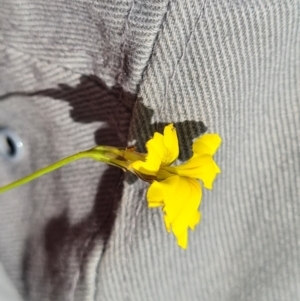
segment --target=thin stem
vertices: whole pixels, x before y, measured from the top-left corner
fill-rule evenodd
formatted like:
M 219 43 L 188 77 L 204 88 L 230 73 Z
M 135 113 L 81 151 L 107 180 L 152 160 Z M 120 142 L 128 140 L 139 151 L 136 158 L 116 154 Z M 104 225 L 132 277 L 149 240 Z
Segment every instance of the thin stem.
M 91 149 L 87 151 L 83 151 L 65 158 L 57 162 L 39 170 L 27 176 L 0 188 L 0 194 L 12 189 L 18 187 L 46 174 L 60 168 L 65 165 L 83 158 L 91 158 L 95 159 L 95 156 L 91 153 Z M 96 160 L 105 162 L 107 161 L 105 157 L 99 153 L 97 154 L 97 158 Z

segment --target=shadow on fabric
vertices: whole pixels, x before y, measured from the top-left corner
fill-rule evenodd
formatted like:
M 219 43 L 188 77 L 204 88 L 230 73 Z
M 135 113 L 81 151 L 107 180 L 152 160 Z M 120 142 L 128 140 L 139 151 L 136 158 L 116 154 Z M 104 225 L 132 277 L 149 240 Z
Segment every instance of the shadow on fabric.
M 73 275 L 79 271 L 79 277 L 84 277 L 83 271 L 89 259 L 89 255 L 99 240 L 103 241 L 103 253 L 111 233 L 122 196 L 124 175 L 122 170 L 109 165 L 100 179 L 91 212 L 77 224 L 70 224 L 67 209 L 59 215 L 49 220 L 44 228 L 44 239 L 45 261 L 43 269 L 45 270 L 45 279 L 41 281 L 51 285 L 49 300 L 53 300 L 65 293 L 66 287 L 72 286 L 72 279 L 67 280 L 67 275 Z M 59 84 L 57 88 L 48 89 L 32 92 L 15 92 L 1 96 L 0 100 L 5 100 L 13 96 L 44 96 L 68 102 L 71 108 L 70 115 L 73 120 L 80 123 L 104 122 L 108 126 L 99 129 L 94 133 L 95 145 L 127 146 L 129 127 L 134 109 L 136 117 L 134 127 L 138 137 L 132 137 L 138 141 L 137 145 L 139 151 L 145 151 L 145 144 L 155 131 L 162 132 L 164 127 L 167 123 L 157 123 L 151 124 L 153 110 L 144 106 L 141 99 L 138 99 L 136 95 L 124 91 L 121 86 L 108 87 L 102 80 L 93 75 L 82 75 L 78 85 L 72 87 L 65 84 Z M 178 133 L 179 143 L 186 148 L 180 150 L 180 160 L 186 160 L 191 154 L 190 148 L 193 139 L 199 136 L 206 131 L 205 125 L 198 121 L 186 121 L 174 123 Z M 26 295 L 30 296 L 32 277 L 30 271 L 34 261 L 34 237 L 29 236 L 23 258 L 23 277 Z M 129 177 L 129 183 L 136 181 L 136 177 Z M 145 124 L 150 131 L 144 133 Z M 69 259 L 72 253 L 73 257 Z M 75 262 L 73 261 L 75 253 Z

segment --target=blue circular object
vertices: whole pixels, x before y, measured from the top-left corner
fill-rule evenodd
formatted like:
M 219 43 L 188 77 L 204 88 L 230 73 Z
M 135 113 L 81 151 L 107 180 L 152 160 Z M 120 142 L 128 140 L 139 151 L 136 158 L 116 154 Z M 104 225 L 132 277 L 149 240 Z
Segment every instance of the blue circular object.
M 12 162 L 16 162 L 20 161 L 23 157 L 24 153 L 24 145 L 20 137 L 15 131 L 7 127 L 3 128 L 4 127 L 0 128 L 0 154 L 4 159 Z

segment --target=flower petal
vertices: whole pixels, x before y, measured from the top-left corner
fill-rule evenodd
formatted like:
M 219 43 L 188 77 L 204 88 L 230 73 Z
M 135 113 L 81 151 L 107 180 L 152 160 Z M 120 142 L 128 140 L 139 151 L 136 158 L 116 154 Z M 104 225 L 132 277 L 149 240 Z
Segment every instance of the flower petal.
M 200 222 L 200 214 L 198 210 L 201 200 L 202 193 L 200 184 L 197 180 L 176 176 L 169 177 L 161 182 L 154 181 L 151 185 L 148 191 L 147 196 L 149 207 L 161 206 L 162 201 L 164 204 L 163 210 L 165 214 L 164 219 L 167 230 L 173 232 L 177 239 L 178 245 L 185 249 L 187 247 L 188 235 L 188 228 L 194 229 L 195 225 Z
M 163 160 L 162 159 L 164 165 L 169 165 L 175 161 L 178 158 L 179 154 L 179 150 L 178 139 L 176 129 L 173 125 L 174 124 L 168 124 L 164 129 L 164 136 L 165 152 Z
M 215 179 L 217 174 L 221 172 L 218 166 L 210 155 L 200 155 L 196 154 L 185 163 L 181 165 L 173 167 L 176 169 L 178 175 L 193 178 L 201 179 L 204 185 L 207 189 L 212 189 L 212 185 Z
M 153 181 L 153 182 L 150 186 L 147 192 L 148 207 L 151 208 L 159 207 L 164 205 L 164 201 L 166 193 L 168 193 L 167 188 L 168 190 L 168 185 L 167 187 L 164 183 L 156 181 Z
M 175 219 L 172 221 L 171 226 L 172 231 L 177 238 L 178 245 L 185 249 L 187 248 L 188 228 L 194 229 L 196 225 L 200 222 L 200 215 L 199 208 L 201 201 L 202 194 L 201 187 L 198 181 L 194 179 L 180 177 L 180 187 L 185 187 L 185 196 L 181 199 L 184 205 Z M 168 213 L 166 208 L 163 209 Z
M 217 134 L 205 134 L 203 135 L 197 139 L 195 141 L 193 144 L 193 150 L 194 154 L 203 155 L 205 154 L 210 155 L 214 155 L 214 154 L 219 147 L 222 141 L 221 137 Z
M 157 171 L 158 171 L 163 160 L 165 151 L 164 137 L 161 133 L 156 132 L 152 138 L 146 143 L 146 147 L 148 151 L 148 153 L 146 157 L 145 162 L 141 161 L 132 162 L 131 167 L 141 173 L 149 175 L 156 175 Z
M 164 135 L 157 132 L 155 132 L 153 137 L 146 143 L 146 147 L 148 152 L 145 161 L 136 161 L 131 164 L 131 168 L 136 170 L 143 174 L 152 175 L 156 175 L 161 165 L 169 165 L 178 158 L 179 152 L 178 140 L 175 127 L 171 123 L 165 127 L 164 131 Z
M 193 216 L 191 216 L 189 226 L 192 230 L 194 230 L 196 225 L 200 222 L 201 218 L 201 212 L 197 211 L 196 210 Z

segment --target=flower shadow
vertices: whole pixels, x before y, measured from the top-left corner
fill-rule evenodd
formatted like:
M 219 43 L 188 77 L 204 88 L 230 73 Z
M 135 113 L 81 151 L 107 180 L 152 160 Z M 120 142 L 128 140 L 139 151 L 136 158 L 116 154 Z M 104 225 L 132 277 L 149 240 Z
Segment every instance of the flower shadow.
M 134 126 L 135 128 L 133 131 L 136 137 L 131 137 L 136 141 L 136 145 L 139 151 L 146 152 L 145 143 L 152 137 L 154 132 L 158 132 L 163 133 L 164 127 L 172 122 L 157 122 L 151 123 L 153 115 L 153 110 L 145 107 L 139 100 L 135 106 Z M 199 121 L 190 120 L 186 120 L 181 122 L 173 122 L 176 129 L 179 143 L 179 160 L 184 161 L 191 157 L 192 153 L 192 149 L 191 147 L 194 139 L 198 137 L 207 131 L 207 128 L 203 122 Z M 143 118 L 139 118 L 139 116 L 143 116 Z
M 100 178 L 91 211 L 78 223 L 70 224 L 70 210 L 66 209 L 59 215 L 48 220 L 44 229 L 43 246 L 45 257 L 42 264 L 45 271 L 42 282 L 49 285 L 49 292 L 44 295 L 51 294 L 50 299 L 56 300 L 64 295 L 72 285 L 74 274 L 79 273 L 80 278 L 84 277 L 83 271 L 88 260 L 88 256 L 100 239 L 103 243 L 103 253 L 105 250 L 106 244 L 111 233 L 119 204 L 122 197 L 123 187 L 123 171 L 108 165 Z M 127 135 L 133 106 L 136 99 L 136 95 L 126 92 L 119 86 L 108 87 L 104 82 L 95 76 L 82 75 L 77 86 L 72 87 L 65 84 L 59 84 L 57 88 L 47 89 L 24 94 L 28 96 L 44 96 L 68 102 L 70 106 L 70 116 L 74 122 L 86 124 L 96 122 L 104 123 L 105 127 L 99 128 L 94 134 L 95 145 L 127 146 Z M 23 258 L 23 278 L 25 282 L 25 290 L 30 298 L 32 278 L 36 276 L 34 251 L 37 247 L 35 237 L 29 236 L 27 240 L 27 244 Z
M 68 291 L 68 287 L 72 286 L 74 274 L 79 273 L 79 277 L 83 277 L 85 268 L 90 254 L 99 240 L 103 241 L 103 252 L 105 252 L 106 245 L 111 233 L 122 196 L 123 188 L 123 171 L 109 165 L 100 178 L 92 209 L 81 221 L 75 224 L 71 224 L 68 209 L 64 210 L 61 214 L 48 220 L 43 232 L 43 247 L 32 234 L 28 236 L 23 257 L 23 279 L 26 293 L 29 298 L 38 269 L 41 264 L 45 272 L 43 278 L 38 280 L 42 285 L 47 284 L 52 295 L 49 300 L 60 298 Z M 83 75 L 77 85 L 73 87 L 65 84 L 60 84 L 55 88 L 31 92 L 16 92 L 1 96 L 1 101 L 13 96 L 44 96 L 63 101 L 68 102 L 71 108 L 70 115 L 74 122 L 83 123 L 104 122 L 108 126 L 98 129 L 94 134 L 95 145 L 127 146 L 130 121 L 134 118 L 133 123 L 135 128 L 132 132 L 137 143 L 138 151 L 145 151 L 145 144 L 155 131 L 162 132 L 164 127 L 167 123 L 151 123 L 154 111 L 143 105 L 142 100 L 137 98 L 137 95 L 124 91 L 120 85 L 109 87 L 99 78 L 93 75 Z M 179 143 L 181 147 L 179 159 L 185 161 L 191 154 L 192 140 L 206 131 L 205 125 L 198 121 L 173 122 L 178 132 Z M 35 250 L 37 249 L 43 248 L 45 255 L 41 263 L 36 263 Z M 136 177 L 130 177 L 129 183 L 136 181 Z

